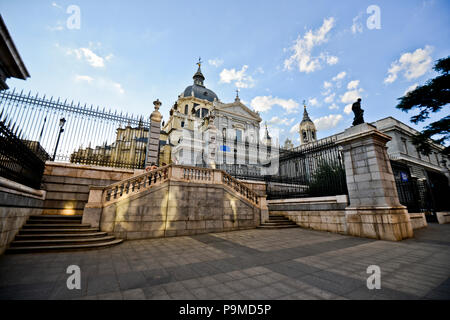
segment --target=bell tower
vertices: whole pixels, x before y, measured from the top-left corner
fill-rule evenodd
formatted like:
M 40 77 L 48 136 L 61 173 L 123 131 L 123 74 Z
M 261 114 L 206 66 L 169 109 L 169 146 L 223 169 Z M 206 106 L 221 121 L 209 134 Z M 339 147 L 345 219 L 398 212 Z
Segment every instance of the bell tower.
M 308 114 L 306 107 L 306 105 L 304 105 L 304 109 L 303 118 L 300 124 L 299 130 L 301 145 L 307 144 L 317 140 L 316 131 L 317 131 L 315 126 Z

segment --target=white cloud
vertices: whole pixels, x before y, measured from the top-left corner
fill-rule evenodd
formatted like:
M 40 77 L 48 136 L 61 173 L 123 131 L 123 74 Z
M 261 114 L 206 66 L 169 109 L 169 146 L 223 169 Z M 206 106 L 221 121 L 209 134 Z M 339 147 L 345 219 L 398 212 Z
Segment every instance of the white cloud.
M 352 80 L 354 81 L 350 81 L 347 86 L 347 89 L 353 89 L 357 88 L 359 84 L 359 80 Z
M 83 59 L 87 61 L 92 67 L 99 68 L 104 67 L 105 65 L 104 61 L 105 59 L 101 57 L 94 53 L 91 49 L 87 48 L 80 48 L 76 49 L 67 49 L 66 53 L 70 55 L 74 54 L 75 55 L 77 59 L 81 60 Z M 109 61 L 109 59 L 113 56 L 111 54 L 107 56 Z
M 270 96 L 258 96 L 253 98 L 250 104 L 253 109 L 260 112 L 265 112 L 271 109 L 275 105 L 279 105 L 289 113 L 295 112 L 299 105 L 297 102 L 292 99 L 288 100 Z
M 330 57 L 322 53 L 317 56 L 312 55 L 313 48 L 328 41 L 327 35 L 334 26 L 334 17 L 324 19 L 322 26 L 316 30 L 309 30 L 302 38 L 300 34 L 294 44 L 289 50 L 294 52 L 291 56 L 284 61 L 284 69 L 291 70 L 294 66 L 298 66 L 299 71 L 309 73 L 321 68 L 321 61 L 325 61 L 329 64 L 337 63 L 337 57 Z
M 364 32 L 363 31 L 363 26 L 361 22 L 362 17 L 362 13 L 361 13 L 357 15 L 359 16 L 354 17 L 352 21 L 353 21 L 353 23 L 351 27 L 351 30 L 353 34 L 360 33 Z
M 333 94 L 328 95 L 324 100 L 325 103 L 329 103 L 333 102 L 335 95 L 335 93 L 331 93 Z
M 258 67 L 256 70 L 256 73 L 264 74 L 264 71 L 262 67 Z
M 360 89 L 353 89 L 355 90 L 350 90 L 344 93 L 345 94 L 339 97 L 341 97 L 341 101 L 342 103 L 346 103 L 355 102 L 359 97 L 360 99 L 360 93 L 364 90 Z
M 241 70 L 237 71 L 233 68 L 234 69 L 223 69 L 221 73 L 220 74 L 220 82 L 223 83 L 230 83 L 234 81 L 235 86 L 238 88 L 250 88 L 254 86 L 254 79 L 250 76 L 245 74 L 249 66 L 245 65 L 244 65 Z
M 62 6 L 58 5 L 56 2 L 52 2 L 51 6 L 58 8 L 58 9 L 62 9 Z
M 295 118 L 279 118 L 278 116 L 274 116 L 267 122 L 270 124 L 283 125 L 287 126 L 292 124 L 295 120 Z
M 349 114 L 352 112 L 352 103 L 348 104 L 344 107 L 344 113 Z
M 342 79 L 346 76 L 346 72 L 344 71 L 341 72 L 331 79 L 334 81 L 337 81 Z
M 404 96 L 408 93 L 414 90 L 418 87 L 418 83 L 414 83 L 413 85 L 409 86 L 405 92 L 403 94 Z
M 325 89 L 330 88 L 332 87 L 332 83 L 327 81 L 324 81 L 323 86 Z
M 111 90 L 122 95 L 126 92 L 125 91 L 120 83 L 113 81 L 109 79 L 100 77 L 101 78 L 94 78 L 90 76 L 84 75 L 75 75 L 75 82 L 79 83 L 81 82 L 85 82 L 99 89 L 102 89 Z
M 330 108 L 328 109 L 333 110 L 337 110 L 340 108 L 334 103 L 328 107 Z
M 300 122 L 297 123 L 291 127 L 290 131 L 288 131 L 292 134 L 296 134 L 295 133 L 299 132 L 299 130 Z
M 86 75 L 76 75 L 75 77 L 75 81 L 78 82 L 85 81 L 89 83 L 93 83 L 91 82 L 95 79 L 91 77 Z
M 336 64 L 337 62 L 338 64 L 338 59 L 339 61 L 338 57 L 334 56 L 327 56 L 326 59 L 327 64 L 332 65 Z
M 353 80 L 348 83 L 347 87 L 348 91 L 347 91 L 342 95 L 340 96 L 341 100 L 341 102 L 347 104 L 344 108 L 344 113 L 349 114 L 352 112 L 352 104 L 359 98 L 361 94 L 364 90 L 362 88 L 358 88 L 359 84 L 359 80 Z
M 393 62 L 390 67 L 388 71 L 388 76 L 384 79 L 384 83 L 393 83 L 398 77 L 398 73 L 403 72 L 403 76 L 410 81 L 414 79 L 418 78 L 425 74 L 430 68 L 432 63 L 432 59 L 430 55 L 433 50 L 431 46 L 427 45 L 424 49 L 419 48 L 410 54 L 410 52 L 402 54 L 399 60 Z
M 317 99 L 315 98 L 310 98 L 308 101 L 309 105 L 312 106 L 317 106 L 319 104 Z
M 340 114 L 330 114 L 330 115 L 318 118 L 313 121 L 316 127 L 317 131 L 327 130 L 336 127 L 343 118 L 344 117 Z
M 216 59 L 212 59 L 208 60 L 208 63 L 213 66 L 215 67 L 219 67 L 220 66 L 223 64 L 224 60 L 219 58 L 214 58 Z

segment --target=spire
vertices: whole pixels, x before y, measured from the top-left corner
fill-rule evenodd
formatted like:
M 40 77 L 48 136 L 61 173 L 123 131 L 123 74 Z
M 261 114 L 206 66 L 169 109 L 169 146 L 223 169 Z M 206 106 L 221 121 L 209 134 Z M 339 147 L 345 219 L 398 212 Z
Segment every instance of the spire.
M 200 57 L 199 60 L 196 64 L 198 65 L 198 69 L 196 73 L 195 73 L 193 77 L 194 81 L 194 84 L 201 86 L 204 86 L 203 82 L 205 79 L 201 71 L 201 64 L 202 62 Z
M 239 89 L 236 89 L 236 96 L 235 100 L 236 102 L 240 101 L 239 94 Z
M 312 122 L 307 111 L 306 106 L 305 104 L 304 106 L 304 110 L 302 122 L 306 122 L 307 121 Z

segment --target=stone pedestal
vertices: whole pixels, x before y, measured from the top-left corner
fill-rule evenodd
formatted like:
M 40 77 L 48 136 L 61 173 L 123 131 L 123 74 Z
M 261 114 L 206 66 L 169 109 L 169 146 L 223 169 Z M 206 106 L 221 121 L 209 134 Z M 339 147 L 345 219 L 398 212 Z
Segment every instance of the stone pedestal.
M 161 130 L 161 124 L 162 116 L 159 110 L 161 103 L 159 100 L 153 102 L 155 109 L 152 113 L 150 119 L 150 128 L 148 138 L 147 151 L 146 162 L 145 166 L 148 167 L 153 163 L 158 164 L 160 132 Z
M 391 138 L 377 130 L 375 126 L 365 123 L 347 129 L 338 139 L 338 143 L 343 147 L 343 151 L 350 205 L 346 209 L 346 219 L 348 234 L 356 236 L 397 241 L 407 238 L 413 237 L 413 231 L 406 207 L 400 204 L 390 163 L 387 153 L 386 144 Z

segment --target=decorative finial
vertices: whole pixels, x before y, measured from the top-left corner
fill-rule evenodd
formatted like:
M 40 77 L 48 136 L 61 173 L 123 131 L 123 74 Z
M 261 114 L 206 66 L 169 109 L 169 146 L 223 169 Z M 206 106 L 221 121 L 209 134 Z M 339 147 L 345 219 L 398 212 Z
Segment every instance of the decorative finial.
M 156 110 L 158 110 L 162 103 L 158 100 L 160 99 L 158 99 L 152 103 L 154 104 Z
M 306 100 L 303 100 L 303 104 L 306 109 Z
M 237 87 L 236 92 L 236 97 L 239 98 L 239 90 Z
M 197 67 L 200 67 L 202 63 L 201 58 L 200 56 L 199 59 L 197 63 L 195 63 L 199 66 Z

